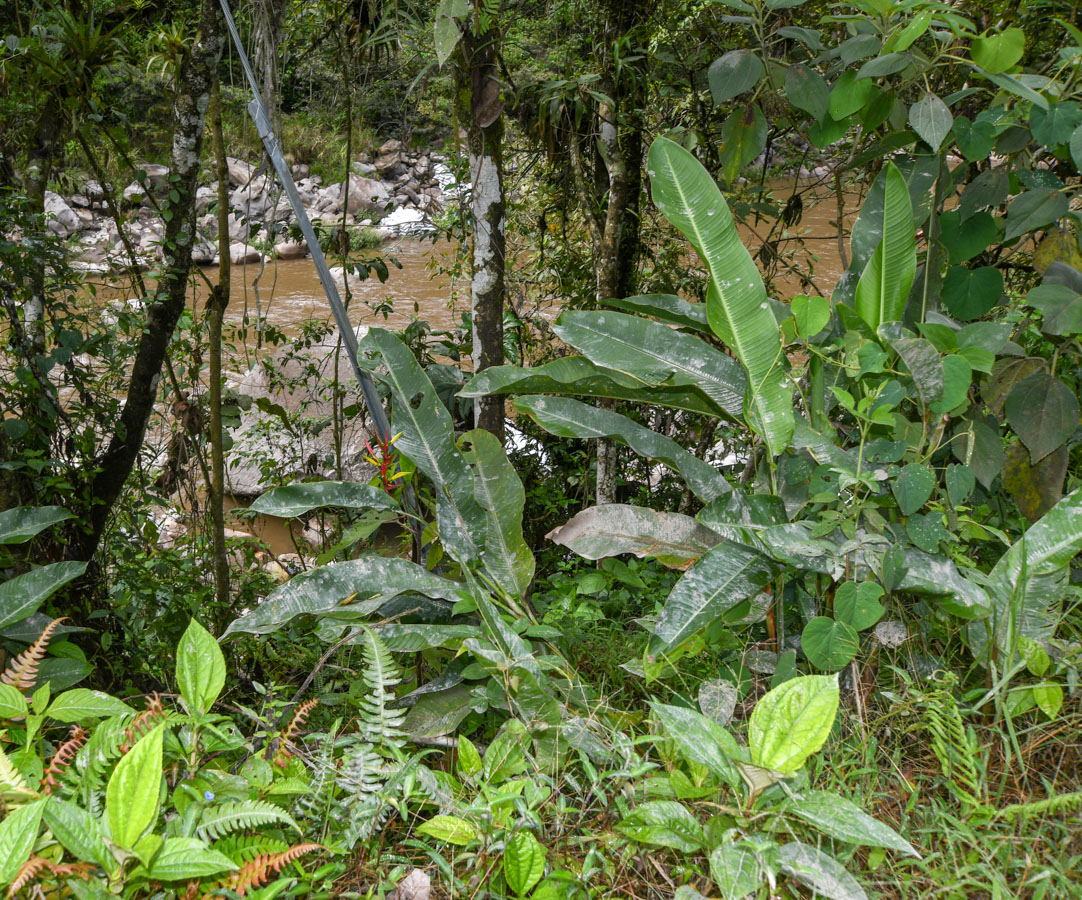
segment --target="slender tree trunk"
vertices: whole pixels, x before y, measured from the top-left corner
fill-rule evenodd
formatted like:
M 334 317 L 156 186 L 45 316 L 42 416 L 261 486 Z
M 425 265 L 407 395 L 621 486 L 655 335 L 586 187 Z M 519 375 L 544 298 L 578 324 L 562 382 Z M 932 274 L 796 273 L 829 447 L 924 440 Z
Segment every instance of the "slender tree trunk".
M 57 149 L 61 142 L 65 129 L 57 98 L 50 97 L 30 143 L 24 178 L 24 190 L 34 212 L 41 216 L 41 229 L 45 232 L 44 209 L 45 195 Z M 44 352 L 45 257 L 41 256 L 40 263 L 34 266 L 30 275 L 30 297 L 23 304 L 23 321 L 27 339 L 34 352 Z
M 460 70 L 460 108 L 468 122 L 469 165 L 471 182 L 472 256 L 471 307 L 473 330 L 473 363 L 475 372 L 503 363 L 503 314 L 505 298 L 505 207 L 502 145 L 504 128 L 499 82 L 496 77 L 498 36 L 492 31 L 477 35 L 471 26 L 464 35 L 460 46 L 464 58 Z M 504 408 L 501 396 L 477 398 L 475 402 L 475 424 L 504 439 Z
M 100 460 L 100 466 L 91 488 L 93 503 L 89 532 L 69 551 L 72 557 L 86 559 L 93 555 L 102 539 L 111 511 L 137 459 L 154 406 L 163 363 L 176 324 L 183 310 L 195 236 L 195 195 L 212 80 L 221 50 L 218 4 L 213 0 L 202 0 L 200 32 L 181 71 L 173 112 L 174 130 L 170 183 L 179 198 L 162 207 L 168 214 L 163 245 L 163 273 L 147 309 L 146 326 L 137 349 L 120 422 Z
M 211 454 L 209 501 L 212 521 L 215 589 L 218 602 L 225 607 L 230 597 L 230 577 L 225 535 L 225 483 L 224 440 L 222 420 L 222 334 L 224 315 L 230 299 L 230 268 L 228 219 L 229 199 L 228 169 L 223 137 L 219 79 L 215 77 L 212 82 L 210 105 L 213 144 L 218 191 L 218 212 L 219 278 L 207 302 L 209 357 L 210 450 Z

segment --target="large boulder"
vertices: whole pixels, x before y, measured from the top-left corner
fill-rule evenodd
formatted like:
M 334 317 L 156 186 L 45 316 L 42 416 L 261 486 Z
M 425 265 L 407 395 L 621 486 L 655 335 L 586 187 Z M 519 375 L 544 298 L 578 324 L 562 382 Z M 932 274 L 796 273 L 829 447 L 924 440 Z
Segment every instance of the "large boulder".
M 79 230 L 83 223 L 77 214 L 60 195 L 50 191 L 45 191 L 44 210 L 46 214 L 46 224 L 49 231 L 62 237 L 66 237 Z
M 230 259 L 233 264 L 239 265 L 258 262 L 260 259 L 260 252 L 249 244 L 239 242 L 235 242 L 230 244 Z
M 256 168 L 250 164 L 237 158 L 227 157 L 226 161 L 229 181 L 232 186 L 241 186 L 246 184 L 251 180 Z
M 300 429 L 295 433 L 290 433 L 272 413 L 260 411 L 256 402 L 242 414 L 240 426 L 233 432 L 233 444 L 226 458 L 226 486 L 235 497 L 256 497 L 270 487 L 295 476 L 336 478 L 333 428 Z M 265 399 L 290 411 L 300 411 L 312 422 L 319 422 L 332 416 L 331 392 L 337 335 L 333 332 L 323 340 L 300 352 L 287 348 L 278 351 L 272 358 L 243 376 L 231 380 L 230 388 L 255 400 Z M 346 421 L 342 437 L 343 478 L 350 481 L 367 482 L 375 473 L 374 467 L 365 460 L 365 441 L 372 437 L 364 415 Z M 343 353 L 339 360 L 339 380 L 348 396 L 359 399 L 359 390 L 349 364 Z M 288 389 L 272 386 L 267 370 L 277 370 L 276 385 L 304 382 L 304 386 Z M 358 340 L 368 331 L 364 325 L 357 328 Z M 320 384 L 313 384 L 313 373 L 318 373 Z
M 304 242 L 284 241 L 275 245 L 275 255 L 280 260 L 291 260 L 303 258 L 308 254 L 308 247 Z
M 391 199 L 390 193 L 385 185 L 378 181 L 354 174 L 350 176 L 348 192 L 344 206 L 347 212 L 355 215 L 361 212 L 382 212 Z M 337 190 L 340 198 L 343 182 L 332 186 L 331 190 Z M 339 199 L 339 209 L 342 201 Z

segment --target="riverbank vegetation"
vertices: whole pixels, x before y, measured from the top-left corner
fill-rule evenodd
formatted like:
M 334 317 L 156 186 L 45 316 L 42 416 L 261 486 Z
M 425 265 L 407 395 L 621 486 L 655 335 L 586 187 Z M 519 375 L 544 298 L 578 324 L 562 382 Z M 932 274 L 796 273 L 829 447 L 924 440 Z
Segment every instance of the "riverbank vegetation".
M 217 0 L 126 4 L 5 2 L 0 78 L 0 404 L 0 885 L 9 896 L 470 898 L 1051 898 L 1080 896 L 1080 644 L 1082 270 L 1082 21 L 1068 4 L 781 0 L 344 0 L 236 2 L 237 46 Z M 276 268 L 325 258 L 355 333 L 342 339 L 323 296 L 310 322 L 275 320 Z M 365 288 L 400 278 L 402 236 L 432 245 L 431 273 L 448 286 L 436 309 L 375 299 Z M 251 118 L 243 49 L 283 162 L 277 170 Z M 253 298 L 231 296 L 231 266 L 258 270 Z M 360 388 L 371 379 L 381 405 L 368 408 Z

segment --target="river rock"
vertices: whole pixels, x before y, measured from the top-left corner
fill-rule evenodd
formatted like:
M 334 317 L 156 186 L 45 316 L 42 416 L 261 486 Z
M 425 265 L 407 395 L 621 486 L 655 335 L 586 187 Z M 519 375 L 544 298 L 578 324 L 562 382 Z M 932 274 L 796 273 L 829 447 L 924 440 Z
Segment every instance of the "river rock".
M 156 188 L 165 186 L 168 182 L 171 170 L 168 166 L 157 164 L 143 164 L 140 168 L 146 172 L 147 181 L 150 186 Z
M 242 160 L 236 158 L 228 157 L 226 159 L 229 183 L 233 186 L 240 186 L 247 184 L 251 179 L 256 167 Z
M 385 186 L 380 182 L 357 175 L 351 175 L 345 206 L 346 211 L 351 214 L 356 214 L 360 212 L 381 212 L 390 200 L 389 192 Z M 342 184 L 331 186 L 341 192 Z
M 377 170 L 375 165 L 361 161 L 356 161 L 352 164 L 352 168 L 355 173 L 363 177 L 371 177 L 377 175 Z
M 290 260 L 304 258 L 308 253 L 308 247 L 304 242 L 285 241 L 275 245 L 275 253 L 278 259 L 283 260 Z
M 230 259 L 233 264 L 239 265 L 258 262 L 260 258 L 260 254 L 258 250 L 250 245 L 245 243 L 236 242 L 230 244 Z
M 76 213 L 60 195 L 46 190 L 44 202 L 48 230 L 61 237 L 66 237 L 81 228 L 82 222 Z
M 138 182 L 132 181 L 122 192 L 122 199 L 125 206 L 132 207 L 140 205 L 145 200 L 147 193 L 146 188 Z
M 192 254 L 192 261 L 198 265 L 213 265 L 219 262 L 219 258 L 216 245 L 210 241 L 205 239 L 199 239 L 193 247 Z
M 227 487 L 236 497 L 256 497 L 271 486 L 263 472 L 271 472 L 275 484 L 295 476 L 336 478 L 333 429 L 326 426 L 313 435 L 302 428 L 293 433 L 284 428 L 282 422 L 271 414 L 262 412 L 254 402 L 241 416 L 241 423 L 233 433 L 233 444 L 227 456 Z M 270 359 L 240 378 L 229 380 L 231 388 L 256 400 L 264 398 L 291 411 L 301 410 L 311 422 L 332 416 L 331 394 L 337 334 L 333 333 L 307 349 L 282 348 Z M 362 415 L 345 421 L 342 439 L 343 478 L 364 483 L 373 477 L 375 469 L 365 458 L 365 441 L 371 438 L 366 417 Z M 360 393 L 351 368 L 343 353 L 339 361 L 339 381 L 349 397 L 359 401 Z M 273 388 L 267 370 L 267 365 L 277 372 Z M 359 326 L 356 331 L 359 340 L 368 332 L 366 326 Z M 283 382 L 295 386 L 286 388 L 280 386 Z
M 294 180 L 297 181 L 308 177 L 310 173 L 310 167 L 305 164 L 294 164 L 291 168 L 291 174 Z
M 203 215 L 211 205 L 217 202 L 218 193 L 216 184 L 212 186 L 201 186 L 196 189 L 196 211 L 197 215 Z
M 236 188 L 230 195 L 230 207 L 242 215 L 250 218 L 262 216 L 271 204 L 271 196 L 266 184 L 266 178 L 261 178 L 249 184 Z

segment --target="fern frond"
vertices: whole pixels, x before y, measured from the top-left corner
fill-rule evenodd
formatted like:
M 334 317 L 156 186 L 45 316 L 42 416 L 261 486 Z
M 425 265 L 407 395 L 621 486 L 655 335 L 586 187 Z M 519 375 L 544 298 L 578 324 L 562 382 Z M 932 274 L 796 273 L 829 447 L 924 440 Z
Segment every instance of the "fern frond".
M 49 795 L 60 786 L 57 776 L 62 774 L 71 764 L 75 756 L 89 737 L 89 732 L 80 726 L 73 726 L 67 740 L 58 747 L 43 775 L 41 782 L 41 792 Z
M 39 637 L 22 653 L 10 662 L 7 668 L 0 677 L 0 683 L 9 685 L 24 693 L 30 691 L 35 685 L 40 664 L 45 655 L 47 646 L 51 639 L 55 630 L 68 617 L 61 617 L 51 621 L 44 629 Z
M 122 755 L 127 753 L 141 737 L 150 732 L 167 715 L 160 697 L 156 691 L 147 698 L 144 710 L 135 716 L 126 730 L 124 742 L 120 745 L 120 751 Z
M 318 703 L 318 699 L 311 699 L 301 704 L 297 709 L 288 725 L 279 736 L 278 746 L 272 763 L 280 768 L 284 768 L 292 753 L 290 743 L 304 723 L 314 708 Z
M 41 871 L 47 867 L 49 861 L 42 857 L 32 855 L 19 869 L 7 890 L 6 896 L 9 900 L 19 893 L 23 888 L 36 878 Z
M 1005 807 L 996 814 L 996 818 L 1011 820 L 1040 815 L 1058 814 L 1082 810 L 1082 792 L 1072 792 L 1022 804 L 1013 804 Z
M 981 780 L 977 769 L 975 736 L 966 727 L 962 714 L 954 697 L 949 690 L 939 689 L 925 696 L 924 724 L 929 733 L 931 747 L 938 761 L 949 788 L 962 803 L 975 808 L 981 806 Z
M 106 779 L 114 763 L 122 755 L 121 748 L 126 739 L 126 731 L 133 718 L 131 713 L 107 719 L 99 723 L 84 746 L 77 753 L 73 764 L 61 776 L 62 784 L 92 816 L 100 817 L 103 812 Z
M 197 830 L 198 835 L 202 840 L 212 841 L 232 832 L 246 830 L 273 823 L 287 824 L 299 832 L 300 828 L 292 817 L 283 809 L 269 802 L 256 800 L 244 800 L 225 804 L 205 810 Z
M 401 672 L 385 644 L 371 628 L 361 625 L 361 641 L 364 664 L 362 678 L 369 693 L 360 701 L 359 731 L 367 741 L 383 749 L 397 753 L 405 747 L 405 736 L 401 726 L 406 714 L 406 709 L 393 709 L 390 704 L 396 699 L 392 688 L 401 682 Z
M 21 773 L 16 768 L 0 746 L 0 799 L 9 806 L 16 805 L 11 802 L 21 800 L 26 801 L 36 797 L 35 793 L 30 789 Z
M 233 891 L 240 897 L 244 897 L 249 889 L 261 886 L 273 875 L 279 873 L 281 869 L 308 853 L 322 848 L 316 843 L 302 843 L 278 853 L 261 855 L 247 863 L 221 883 L 222 888 Z M 213 896 L 207 893 L 206 898 Z
M 240 867 L 261 855 L 267 855 L 284 852 L 290 846 L 287 842 L 263 835 L 244 835 L 232 834 L 213 843 L 212 849 L 221 852 Z

